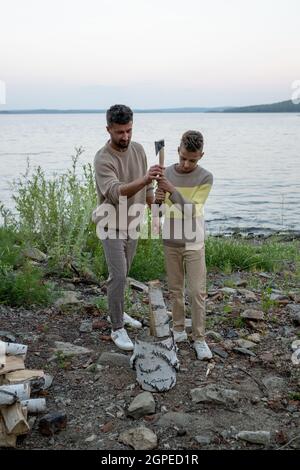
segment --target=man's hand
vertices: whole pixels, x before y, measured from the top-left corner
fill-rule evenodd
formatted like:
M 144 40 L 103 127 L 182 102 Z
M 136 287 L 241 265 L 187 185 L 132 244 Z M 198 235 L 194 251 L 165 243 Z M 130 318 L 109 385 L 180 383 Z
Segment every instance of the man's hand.
M 156 165 L 151 166 L 147 172 L 144 178 L 145 178 L 145 184 L 149 184 L 155 179 L 160 179 L 163 173 L 164 167 L 161 166 L 156 164 Z
M 164 202 L 165 200 L 165 191 L 159 188 L 157 188 L 155 192 L 155 203 L 160 204 Z
M 168 179 L 164 176 L 163 175 L 160 179 L 159 177 L 158 187 L 159 189 L 169 193 L 172 194 L 176 189 Z

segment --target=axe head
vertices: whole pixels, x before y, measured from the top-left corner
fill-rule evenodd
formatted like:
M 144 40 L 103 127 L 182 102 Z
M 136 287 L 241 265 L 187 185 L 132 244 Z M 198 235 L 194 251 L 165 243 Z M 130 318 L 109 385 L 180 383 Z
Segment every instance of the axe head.
M 160 141 L 155 141 L 155 148 L 156 156 L 163 147 L 164 149 L 165 144 L 164 140 L 158 140 Z

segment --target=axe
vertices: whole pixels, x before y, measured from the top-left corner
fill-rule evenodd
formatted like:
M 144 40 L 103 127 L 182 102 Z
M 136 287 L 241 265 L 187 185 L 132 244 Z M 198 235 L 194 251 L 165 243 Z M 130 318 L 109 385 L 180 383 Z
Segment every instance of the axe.
M 152 205 L 152 233 L 157 234 L 159 233 L 160 222 L 159 221 L 159 205 L 155 204 L 156 205 Z M 160 141 L 155 141 L 155 151 L 156 155 L 159 154 L 159 165 L 163 167 L 164 165 L 164 147 L 165 143 L 164 140 L 158 140 Z
M 159 154 L 159 165 L 163 167 L 164 165 L 164 148 L 165 144 L 164 140 L 158 140 L 160 141 L 155 141 L 155 149 L 156 155 Z

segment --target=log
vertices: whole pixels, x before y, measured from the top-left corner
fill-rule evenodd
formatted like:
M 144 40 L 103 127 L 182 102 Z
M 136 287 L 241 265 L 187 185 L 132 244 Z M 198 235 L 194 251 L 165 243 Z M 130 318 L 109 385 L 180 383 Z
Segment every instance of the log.
M 30 430 L 29 426 L 27 422 L 22 409 L 22 405 L 20 403 L 16 403 L 9 406 L 5 406 L 1 408 L 2 415 L 6 428 L 8 434 L 20 435 L 25 434 Z
M 21 403 L 22 406 L 27 408 L 28 412 L 33 414 L 42 412 L 46 411 L 47 407 L 46 406 L 46 400 L 43 398 L 38 398 L 34 399 L 30 399 L 22 400 Z
M 8 373 L 9 372 L 17 370 L 21 370 L 25 369 L 24 361 L 22 357 L 23 356 L 7 356 L 6 354 L 5 358 L 5 362 L 4 367 L 0 368 L 0 375 L 3 375 Z
M 162 291 L 160 285 L 160 281 L 157 280 L 149 282 L 149 298 L 150 320 L 150 331 L 151 335 L 159 338 L 171 335 L 170 334 L 169 321 L 169 317 L 163 297 Z
M 30 395 L 30 385 L 27 383 L 23 384 L 9 385 L 4 385 L 0 386 L 0 406 L 5 405 L 10 405 L 15 403 L 16 401 L 25 400 L 29 399 Z
M 44 378 L 45 376 L 44 372 L 41 370 L 34 370 L 24 369 L 26 370 L 21 370 L 10 372 L 4 375 L 3 383 L 8 384 L 16 384 L 25 382 L 30 381 L 35 379 Z
M 153 343 L 136 340 L 134 350 L 130 360 L 132 368 L 136 370 L 137 376 L 137 381 L 144 390 L 152 392 L 164 392 L 174 387 L 176 383 L 176 371 L 179 370 L 179 362 L 176 353 L 176 345 L 173 336 L 163 341 Z
M 1 341 L 1 343 L 4 343 L 4 347 L 6 355 L 14 355 L 18 356 L 21 355 L 25 357 L 27 353 L 28 346 L 23 344 L 13 343 L 9 342 L 5 342 Z M 3 348 L 3 344 L 1 344 L 1 349 Z
M 6 428 L 2 417 L 0 414 L 0 447 L 16 447 L 16 435 L 12 434 L 11 435 L 7 434 Z

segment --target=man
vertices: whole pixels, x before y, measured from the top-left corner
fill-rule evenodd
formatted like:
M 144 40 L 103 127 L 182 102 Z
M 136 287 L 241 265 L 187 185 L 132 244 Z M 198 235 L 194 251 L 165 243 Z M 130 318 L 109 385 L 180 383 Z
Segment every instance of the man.
M 130 231 L 130 225 L 135 207 L 144 207 L 146 203 L 152 204 L 154 200 L 152 181 L 162 175 L 162 168 L 158 165 L 154 165 L 147 172 L 147 161 L 145 151 L 141 145 L 131 141 L 133 122 L 133 111 L 125 105 L 114 105 L 106 113 L 107 124 L 106 128 L 110 136 L 110 140 L 96 154 L 94 161 L 97 194 L 99 205 L 93 214 L 93 219 L 97 225 L 97 232 L 102 241 L 109 273 L 108 284 L 108 303 L 110 319 L 112 324 L 111 338 L 119 348 L 128 351 L 133 349 L 133 344 L 124 327 L 124 322 L 136 328 L 141 328 L 141 323 L 124 313 L 124 298 L 126 283 L 126 277 L 130 269 L 136 249 L 137 243 L 136 230 Z M 100 211 L 105 207 L 106 211 Z

